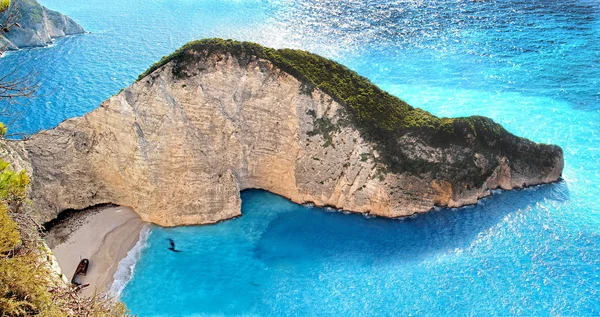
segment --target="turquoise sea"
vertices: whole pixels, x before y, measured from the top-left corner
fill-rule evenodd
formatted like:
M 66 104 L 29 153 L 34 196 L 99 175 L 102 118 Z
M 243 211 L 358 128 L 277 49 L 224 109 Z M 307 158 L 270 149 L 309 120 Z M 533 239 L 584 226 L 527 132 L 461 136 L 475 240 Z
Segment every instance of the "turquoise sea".
M 381 219 L 294 204 L 276 195 L 256 190 L 243 192 L 243 217 L 209 226 L 174 228 L 151 227 L 120 268 L 114 289 L 133 312 L 141 316 L 218 316 L 241 315 L 270 316 L 338 316 L 471 315 L 600 316 L 600 76 L 600 3 L 596 0 L 351 0 L 170 0 L 41 0 L 42 4 L 71 16 L 92 33 L 57 40 L 54 47 L 13 52 L 0 59 L 0 73 L 20 64 L 21 72 L 37 71 L 42 85 L 39 95 L 22 106 L 28 111 L 10 130 L 26 134 L 53 127 L 65 119 L 84 114 L 134 80 L 146 67 L 192 39 L 219 37 L 255 41 L 268 46 L 306 49 L 339 61 L 409 103 L 441 116 L 487 115 L 502 124 L 510 131 L 538 142 L 558 144 L 564 149 L 566 164 L 562 182 L 521 191 L 499 192 L 474 207 L 438 210 L 407 220 Z M 179 253 L 168 251 L 168 238 L 175 240 Z

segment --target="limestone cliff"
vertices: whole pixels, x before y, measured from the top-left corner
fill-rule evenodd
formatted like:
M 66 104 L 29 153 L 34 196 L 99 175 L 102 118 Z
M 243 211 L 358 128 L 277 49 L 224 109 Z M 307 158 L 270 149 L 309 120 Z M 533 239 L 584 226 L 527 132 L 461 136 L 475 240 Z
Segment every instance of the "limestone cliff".
M 112 203 L 132 207 L 144 220 L 167 226 L 212 223 L 240 215 L 240 191 L 249 188 L 261 188 L 301 203 L 307 202 L 387 217 L 399 217 L 425 212 L 436 206 L 456 207 L 474 203 L 497 188 L 508 189 L 556 181 L 560 178 L 563 166 L 562 150 L 556 146 L 539 144 L 514 136 L 489 119 L 481 117 L 441 119 L 407 105 L 341 65 L 309 53 L 291 50 L 273 50 L 253 44 L 218 40 L 206 40 L 188 45 L 153 67 L 138 81 L 83 117 L 67 120 L 54 129 L 42 132 L 25 141 L 6 142 L 4 156 L 33 174 L 31 196 L 38 220 L 47 222 L 64 209 L 79 209 L 102 203 Z
M 70 18 L 58 12 L 50 10 L 41 5 L 35 0 L 20 0 L 18 1 L 13 1 L 19 9 L 19 15 L 18 22 L 21 27 L 12 27 L 8 33 L 0 34 L 0 47 L 6 47 L 7 50 L 13 50 L 28 47 L 41 47 L 46 46 L 52 43 L 52 39 L 62 37 L 69 35 L 85 33 L 84 29 Z M 4 21 L 5 17 L 10 11 L 0 14 L 0 21 Z

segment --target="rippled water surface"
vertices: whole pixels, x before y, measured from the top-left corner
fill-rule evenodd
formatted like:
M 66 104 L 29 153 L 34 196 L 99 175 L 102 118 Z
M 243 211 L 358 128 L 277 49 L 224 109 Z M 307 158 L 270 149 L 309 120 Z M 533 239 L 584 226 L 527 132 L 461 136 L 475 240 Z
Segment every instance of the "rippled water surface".
M 488 115 L 512 132 L 539 142 L 559 144 L 564 150 L 566 162 L 563 182 L 522 191 L 500 193 L 474 207 L 453 210 L 440 210 L 405 221 L 366 218 L 295 205 L 278 196 L 259 191 L 243 192 L 243 217 L 215 225 L 169 229 L 153 227 L 135 268 L 133 278 L 122 291 L 122 300 L 139 316 L 238 315 L 356 315 L 600 315 L 600 299 L 600 169 L 600 3 L 594 0 L 540 1 L 345 1 L 159 0 L 105 1 L 42 0 L 45 5 L 68 14 L 92 33 L 59 40 L 52 48 L 21 51 L 0 59 L 0 72 L 20 63 L 23 71 L 38 70 L 43 87 L 39 97 L 28 104 L 28 115 L 10 129 L 25 134 L 52 127 L 67 118 L 84 114 L 134 80 L 149 65 L 191 39 L 221 37 L 255 41 L 269 46 L 303 48 L 340 61 L 409 103 L 442 116 Z M 168 251 L 168 237 L 175 240 L 180 253 Z

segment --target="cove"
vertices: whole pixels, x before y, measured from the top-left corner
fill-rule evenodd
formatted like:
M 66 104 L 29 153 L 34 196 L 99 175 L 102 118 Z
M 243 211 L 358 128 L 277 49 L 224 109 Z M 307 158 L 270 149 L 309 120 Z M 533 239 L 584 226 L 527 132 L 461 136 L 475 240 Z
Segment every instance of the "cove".
M 597 201 L 600 194 L 600 132 L 599 53 L 600 5 L 594 0 L 538 1 L 507 0 L 487 1 L 310 1 L 213 0 L 191 1 L 43 0 L 41 4 L 68 15 L 92 33 L 58 40 L 54 47 L 13 52 L 0 59 L 0 72 L 20 64 L 23 72 L 38 70 L 42 86 L 39 97 L 28 101 L 27 113 L 11 131 L 25 134 L 52 128 L 63 120 L 87 113 L 131 82 L 150 65 L 190 40 L 214 37 L 253 41 L 271 47 L 301 48 L 341 62 L 408 103 L 439 116 L 488 115 L 515 134 L 537 141 L 561 145 L 565 154 L 564 182 L 525 191 L 500 193 L 471 208 L 438 211 L 403 221 L 372 219 L 297 206 L 277 196 L 261 192 L 244 192 L 242 217 L 212 226 L 168 229 L 154 227 L 121 299 L 139 316 L 252 315 L 561 315 L 598 315 L 600 311 L 600 211 Z M 168 237 L 172 237 L 183 252 L 175 254 L 168 250 Z
M 544 211 L 531 208 L 540 203 L 563 204 L 571 198 L 564 182 L 515 192 L 499 193 L 475 206 L 458 209 L 441 209 L 409 219 L 399 220 L 372 218 L 319 208 L 296 205 L 279 196 L 261 190 L 249 190 L 242 193 L 243 204 L 241 217 L 213 225 L 194 227 L 164 228 L 154 226 L 136 265 L 134 275 L 123 291 L 121 297 L 133 312 L 143 316 L 239 315 L 307 315 L 324 316 L 337 315 L 352 316 L 373 315 L 383 311 L 384 315 L 425 314 L 539 314 L 552 307 L 542 305 L 523 305 L 523 303 L 566 303 L 561 309 L 579 306 L 579 312 L 592 311 L 596 303 L 583 301 L 575 296 L 582 282 L 577 271 L 553 268 L 545 264 L 566 253 L 578 257 L 576 249 L 586 248 L 589 237 L 577 237 L 553 243 L 572 247 L 539 254 L 541 241 L 553 240 L 554 233 L 542 223 L 534 223 L 547 216 Z M 170 252 L 168 239 L 173 239 L 181 253 Z M 506 247 L 514 243 L 520 244 L 519 248 Z

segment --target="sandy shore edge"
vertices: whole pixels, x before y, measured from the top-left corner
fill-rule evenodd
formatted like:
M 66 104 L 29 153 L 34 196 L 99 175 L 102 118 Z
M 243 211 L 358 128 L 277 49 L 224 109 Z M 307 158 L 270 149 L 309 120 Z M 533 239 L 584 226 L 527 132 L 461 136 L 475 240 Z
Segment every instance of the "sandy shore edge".
M 80 260 L 86 258 L 90 261 L 87 275 L 78 280 L 84 283 L 89 283 L 90 286 L 82 290 L 82 295 L 91 296 L 95 293 L 104 294 L 109 290 L 113 282 L 113 278 L 119 263 L 136 244 L 139 239 L 141 230 L 146 225 L 133 210 L 127 207 L 105 207 L 80 212 L 76 214 L 50 230 L 45 239 L 57 260 L 63 274 L 70 281 Z

